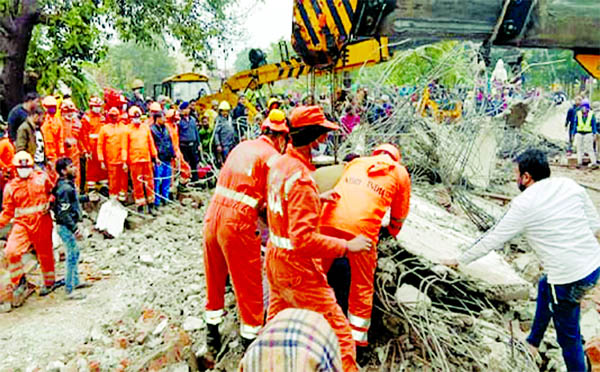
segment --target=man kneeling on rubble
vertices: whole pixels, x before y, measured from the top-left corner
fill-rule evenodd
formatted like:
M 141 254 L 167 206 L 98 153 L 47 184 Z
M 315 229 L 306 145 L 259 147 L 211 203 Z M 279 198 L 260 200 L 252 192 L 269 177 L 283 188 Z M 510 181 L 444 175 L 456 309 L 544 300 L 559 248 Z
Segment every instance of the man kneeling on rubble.
M 594 287 L 600 274 L 600 245 L 597 240 L 600 236 L 600 218 L 585 190 L 571 179 L 559 177 L 550 178 L 550 168 L 545 154 L 538 150 L 527 150 L 516 159 L 517 166 L 515 170 L 518 186 L 523 193 L 512 201 L 510 208 L 493 229 L 487 233 L 457 259 L 444 262 L 448 266 L 454 267 L 471 263 L 496 248 L 501 248 L 503 244 L 522 232 L 542 262 L 546 273 L 539 281 L 536 314 L 527 341 L 533 354 L 536 354 L 550 320 L 553 319 L 557 335 L 557 340 L 562 349 L 563 358 L 569 371 L 586 371 L 586 366 L 579 323 L 580 313 L 580 303 L 586 291 Z
M 378 241 L 381 225 L 387 210 L 390 210 L 390 222 L 387 228 L 394 237 L 398 234 L 408 213 L 410 200 L 410 177 L 405 167 L 400 164 L 401 158 L 400 151 L 392 144 L 383 144 L 376 148 L 371 157 L 358 158 L 347 164 L 339 181 L 324 203 L 320 221 L 320 231 L 324 234 L 348 240 L 357 235 L 362 234 L 369 238 L 375 247 Z M 366 252 L 350 253 L 346 257 L 335 259 L 335 267 L 330 270 L 334 259 L 323 259 L 323 267 L 330 279 L 330 283 L 336 292 L 336 297 L 343 310 L 348 310 L 348 317 L 352 330 L 352 334 L 357 346 L 357 357 L 359 364 L 363 364 L 368 343 L 367 336 L 371 321 L 374 289 L 374 276 L 377 263 L 377 249 Z M 350 276 L 339 273 L 337 267 L 342 266 L 347 273 L 349 264 Z M 340 291 L 338 287 L 345 287 L 345 291 Z M 349 284 L 349 293 L 346 292 Z

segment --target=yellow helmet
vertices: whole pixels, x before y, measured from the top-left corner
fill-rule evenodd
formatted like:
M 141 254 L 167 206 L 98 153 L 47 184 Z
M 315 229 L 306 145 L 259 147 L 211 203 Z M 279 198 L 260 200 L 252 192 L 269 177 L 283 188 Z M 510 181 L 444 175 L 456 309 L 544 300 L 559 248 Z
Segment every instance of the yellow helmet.
M 158 112 L 162 111 L 162 107 L 161 107 L 160 103 L 156 102 L 154 102 L 150 105 L 149 110 L 152 112 Z
M 274 109 L 270 111 L 267 119 L 262 122 L 261 127 L 262 132 L 267 128 L 271 129 L 272 131 L 277 132 L 289 133 L 289 129 L 287 125 L 286 116 L 284 112 L 278 109 Z
M 136 79 L 132 82 L 131 87 L 133 90 L 142 88 L 144 87 L 144 83 L 143 81 L 139 79 Z
M 219 104 L 218 109 L 220 111 L 227 111 L 231 110 L 231 108 L 230 104 L 226 101 L 223 101 Z
M 28 152 L 24 151 L 19 151 L 14 155 L 13 160 L 12 162 L 14 166 L 19 168 L 22 167 L 33 167 L 34 163 L 34 161 L 32 157 Z
M 277 98 L 275 97 L 273 97 L 269 99 L 267 103 L 267 107 L 270 111 L 272 105 L 276 103 L 280 106 L 281 105 L 281 101 Z

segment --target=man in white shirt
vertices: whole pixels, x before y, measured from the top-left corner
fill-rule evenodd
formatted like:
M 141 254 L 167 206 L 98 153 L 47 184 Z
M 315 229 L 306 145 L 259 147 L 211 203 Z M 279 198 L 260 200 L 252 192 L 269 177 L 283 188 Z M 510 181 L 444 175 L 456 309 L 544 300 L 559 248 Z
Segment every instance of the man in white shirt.
M 494 249 L 500 248 L 508 241 L 522 232 L 543 264 L 545 273 L 539 281 L 536 312 L 530 334 L 527 339 L 533 352 L 537 351 L 549 322 L 553 319 L 557 334 L 557 340 L 561 347 L 564 360 L 569 371 L 586 371 L 586 366 L 579 323 L 580 313 L 580 303 L 584 293 L 595 285 L 600 274 L 600 218 L 585 190 L 571 179 L 559 177 L 550 178 L 550 169 L 545 154 L 538 150 L 527 150 L 516 159 L 515 173 L 518 185 L 522 193 L 512 201 L 509 209 L 493 228 L 475 242 L 473 246 L 456 259 L 443 262 L 449 266 L 466 265 L 484 256 Z

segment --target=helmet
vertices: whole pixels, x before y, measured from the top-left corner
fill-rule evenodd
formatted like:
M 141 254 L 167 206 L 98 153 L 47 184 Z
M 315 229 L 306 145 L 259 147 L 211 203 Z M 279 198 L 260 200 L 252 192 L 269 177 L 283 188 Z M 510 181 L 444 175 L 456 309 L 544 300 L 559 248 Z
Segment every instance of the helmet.
M 275 97 L 273 97 L 269 99 L 267 103 L 267 108 L 270 109 L 271 109 L 271 106 L 276 103 L 280 105 L 281 105 L 281 101 L 277 98 Z
M 90 98 L 89 103 L 90 106 L 102 106 L 103 102 L 102 101 L 99 97 L 95 97 L 95 96 Z
M 33 167 L 34 163 L 33 157 L 28 152 L 24 151 L 19 151 L 14 155 L 12 163 L 15 167 Z
M 130 117 L 140 117 L 142 114 L 142 112 L 140 108 L 136 106 L 132 106 L 129 110 L 128 112 Z
M 47 96 L 43 99 L 42 104 L 45 107 L 52 107 L 52 106 L 56 107 L 57 105 L 57 101 L 55 97 L 51 95 Z
M 260 129 L 264 131 L 267 127 L 274 132 L 278 132 L 289 133 L 289 130 L 284 112 L 278 109 L 274 109 L 270 111 L 267 119 L 263 121 Z
M 143 81 L 139 79 L 136 79 L 132 82 L 131 87 L 133 90 L 137 89 L 144 88 L 144 83 Z
M 170 109 L 168 110 L 167 110 L 165 115 L 167 119 L 168 119 L 172 118 L 176 116 L 176 111 L 174 109 Z
M 67 98 L 68 99 L 64 99 L 61 104 L 61 111 L 65 112 L 73 112 L 78 110 L 72 100 Z
M 227 111 L 231 110 L 231 108 L 230 104 L 226 101 L 223 101 L 219 104 L 218 109 L 220 111 Z
M 399 162 L 401 161 L 401 155 L 399 149 L 395 146 L 391 144 L 382 144 L 377 147 L 373 152 L 373 156 L 381 154 L 386 154 L 390 156 L 394 161 Z
M 311 126 L 321 126 L 327 128 L 331 130 L 336 130 L 340 127 L 336 124 L 327 120 L 322 110 L 319 106 L 300 106 L 292 111 L 290 115 L 291 127 L 294 128 L 299 128 Z
M 149 110 L 152 112 L 158 112 L 162 111 L 162 109 L 161 105 L 157 102 L 154 102 L 150 105 Z
M 113 107 L 108 111 L 108 115 L 111 116 L 119 116 L 120 112 L 118 111 L 120 110 L 115 107 Z

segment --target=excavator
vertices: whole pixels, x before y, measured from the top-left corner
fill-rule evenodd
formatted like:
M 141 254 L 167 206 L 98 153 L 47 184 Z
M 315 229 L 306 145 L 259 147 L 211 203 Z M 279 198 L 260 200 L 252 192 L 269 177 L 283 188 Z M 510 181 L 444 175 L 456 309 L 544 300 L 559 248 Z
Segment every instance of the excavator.
M 478 41 L 482 43 L 480 50 L 483 60 L 489 63 L 489 51 L 492 46 L 571 49 L 580 65 L 595 78 L 600 78 L 600 28 L 600 3 L 596 0 L 479 0 L 473 1 L 449 0 L 294 0 L 292 30 L 292 45 L 298 56 L 237 73 L 224 82 L 219 92 L 199 99 L 200 106 L 209 107 L 212 101 L 228 101 L 233 107 L 237 102 L 237 92 L 257 89 L 264 85 L 290 78 L 296 78 L 309 74 L 316 76 L 328 73 L 338 73 L 376 64 L 389 60 L 394 49 L 404 49 L 448 39 Z M 447 111 L 438 108 L 432 100 L 420 104 L 436 117 L 455 119 L 460 116 L 459 105 Z M 249 107 L 250 112 L 256 111 L 253 107 Z

